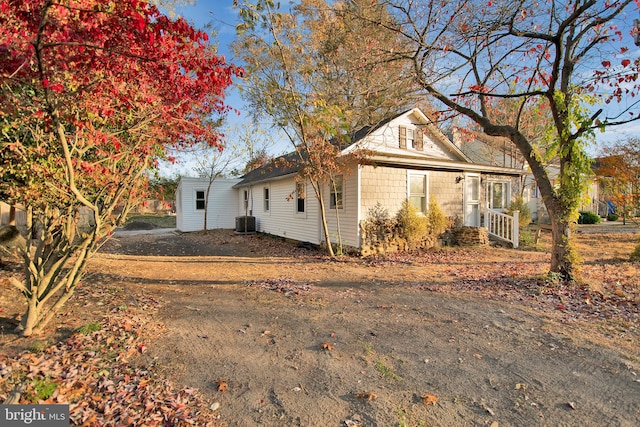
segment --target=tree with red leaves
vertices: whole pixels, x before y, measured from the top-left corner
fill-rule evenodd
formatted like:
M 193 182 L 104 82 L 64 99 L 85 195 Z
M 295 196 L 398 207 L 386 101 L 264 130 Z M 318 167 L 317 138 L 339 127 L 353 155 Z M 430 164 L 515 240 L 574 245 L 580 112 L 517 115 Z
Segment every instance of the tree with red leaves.
M 23 206 L 27 213 L 26 245 L 21 252 L 24 263 L 25 281 L 12 280 L 25 297 L 28 307 L 21 321 L 22 334 L 27 336 L 42 329 L 72 295 L 81 280 L 86 262 L 144 195 L 147 180 L 145 171 L 156 166 L 159 159 L 166 157 L 166 148 L 204 141 L 216 147 L 221 140 L 211 117 L 224 115 L 229 109 L 224 102 L 224 92 L 242 70 L 226 63 L 208 43 L 208 35 L 195 29 L 182 19 L 173 20 L 161 14 L 155 6 L 140 0 L 99 1 L 95 0 L 72 0 L 61 2 L 46 0 L 0 0 L 0 171 L 0 195 L 10 203 Z

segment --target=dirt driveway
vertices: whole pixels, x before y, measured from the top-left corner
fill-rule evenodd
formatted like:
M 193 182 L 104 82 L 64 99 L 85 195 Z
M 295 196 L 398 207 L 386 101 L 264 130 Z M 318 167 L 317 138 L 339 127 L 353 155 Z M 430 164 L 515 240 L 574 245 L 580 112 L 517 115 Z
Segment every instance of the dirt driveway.
M 91 263 L 92 283 L 141 290 L 160 299 L 162 306 L 155 320 L 164 328 L 137 363 L 154 366 L 183 387 L 195 387 L 219 408 L 215 413 L 222 425 L 237 426 L 539 426 L 633 426 L 640 425 L 640 365 L 638 265 L 623 261 L 635 242 L 634 234 L 582 236 L 584 292 L 578 294 L 540 280 L 549 262 L 548 253 L 486 248 L 437 250 L 419 254 L 366 260 L 354 259 L 330 261 L 321 254 L 263 236 L 237 236 L 232 232 L 119 236 Z

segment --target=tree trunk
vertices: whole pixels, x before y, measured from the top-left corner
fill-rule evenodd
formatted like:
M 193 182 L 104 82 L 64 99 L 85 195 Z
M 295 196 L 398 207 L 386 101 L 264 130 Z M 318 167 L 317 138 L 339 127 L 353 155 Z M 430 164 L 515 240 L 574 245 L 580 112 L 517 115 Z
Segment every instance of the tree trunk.
M 575 280 L 575 265 L 576 257 L 575 250 L 572 245 L 572 235 L 573 224 L 565 220 L 560 219 L 556 220 L 552 220 L 552 240 L 551 265 L 550 272 L 559 275 L 562 281 L 570 282 Z
M 331 243 L 326 215 L 326 211 L 324 202 L 324 198 L 322 196 L 321 186 L 320 183 L 312 183 L 319 204 L 321 216 L 321 220 L 326 242 L 329 255 L 333 258 L 336 257 Z
M 21 331 L 21 335 L 24 337 L 28 337 L 32 335 L 37 324 L 40 316 L 41 307 L 37 303 L 37 295 L 32 295 L 30 299 L 27 311 L 22 318 L 17 330 Z
M 16 224 L 16 207 L 13 205 L 10 206 L 9 215 L 9 221 L 8 225 L 13 226 L 17 225 Z
M 560 197 L 547 197 L 545 201 L 551 224 L 552 239 L 551 250 L 551 259 L 550 274 L 557 275 L 557 278 L 564 282 L 573 282 L 576 278 L 576 270 L 577 256 L 573 243 L 573 238 L 572 233 L 574 228 L 573 211 Z
M 204 211 L 204 219 L 203 230 L 206 234 L 207 230 L 207 216 L 209 204 L 209 192 L 211 187 L 211 183 L 210 182 L 207 188 L 205 196 Z

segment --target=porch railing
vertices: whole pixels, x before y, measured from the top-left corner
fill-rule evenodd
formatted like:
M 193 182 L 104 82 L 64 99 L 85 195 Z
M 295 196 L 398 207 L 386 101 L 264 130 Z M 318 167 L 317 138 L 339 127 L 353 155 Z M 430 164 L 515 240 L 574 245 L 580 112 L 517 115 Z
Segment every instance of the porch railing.
M 519 211 L 514 211 L 512 216 L 493 210 L 487 208 L 486 217 L 486 226 L 488 230 L 488 234 L 498 239 L 512 243 L 513 248 L 517 248 L 519 241 Z

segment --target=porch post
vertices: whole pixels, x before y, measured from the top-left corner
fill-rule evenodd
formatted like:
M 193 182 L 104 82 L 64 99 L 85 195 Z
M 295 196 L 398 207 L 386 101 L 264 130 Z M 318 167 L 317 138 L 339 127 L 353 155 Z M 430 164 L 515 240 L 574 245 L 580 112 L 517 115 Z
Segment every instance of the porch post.
M 513 240 L 513 248 L 518 248 L 519 244 L 519 211 L 517 210 L 513 212 L 513 234 L 512 232 Z

